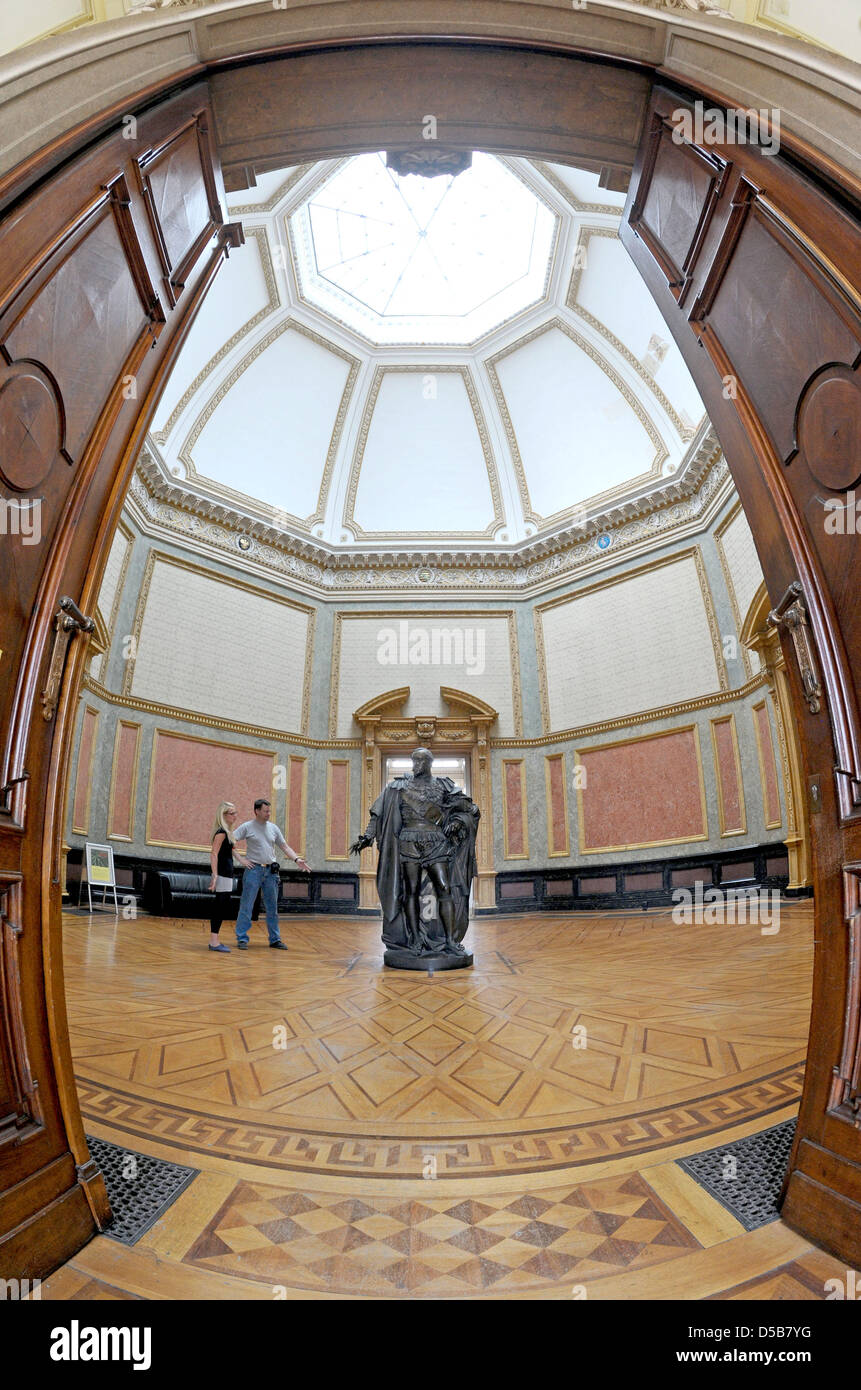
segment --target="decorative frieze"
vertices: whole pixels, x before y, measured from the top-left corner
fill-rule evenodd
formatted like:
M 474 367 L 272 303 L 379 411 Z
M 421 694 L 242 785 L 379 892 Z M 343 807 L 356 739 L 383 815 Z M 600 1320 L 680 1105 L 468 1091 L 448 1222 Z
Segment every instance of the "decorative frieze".
M 371 549 L 335 551 L 310 539 L 299 538 L 227 505 L 204 497 L 182 482 L 167 480 L 151 449 L 144 449 L 131 483 L 127 506 L 149 535 L 159 534 L 186 541 L 255 570 L 273 573 L 316 593 L 363 594 L 398 591 L 497 591 L 530 594 L 578 573 L 616 563 L 620 553 L 669 539 L 673 533 L 697 525 L 730 487 L 730 474 L 713 432 L 708 430 L 690 453 L 687 466 L 643 497 L 631 499 L 547 536 L 535 538 L 517 548 Z

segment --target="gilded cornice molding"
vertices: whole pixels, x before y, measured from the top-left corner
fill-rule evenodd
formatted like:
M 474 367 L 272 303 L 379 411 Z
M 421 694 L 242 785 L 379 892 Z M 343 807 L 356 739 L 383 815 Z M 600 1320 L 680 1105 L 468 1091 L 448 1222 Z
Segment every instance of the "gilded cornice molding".
M 253 738 L 308 748 L 338 749 L 361 748 L 361 739 L 351 738 L 317 739 L 300 733 L 243 723 L 203 713 L 165 705 L 138 697 L 110 691 L 92 677 L 86 674 L 82 678 L 82 687 L 109 705 L 118 706 L 159 717 L 197 724 L 209 728 L 246 735 Z
M 337 551 L 313 540 L 297 537 L 213 499 L 204 498 L 187 485 L 167 479 L 152 453 L 145 448 L 134 472 L 126 505 L 130 516 L 147 534 L 169 538 L 262 573 L 271 573 L 322 597 L 348 593 L 466 591 L 538 592 L 579 573 L 617 564 L 621 555 L 635 547 L 665 543 L 677 530 L 694 528 L 731 490 L 730 474 L 713 432 L 709 427 L 694 444 L 679 471 L 642 497 L 626 500 L 580 523 L 511 548 L 434 548 L 432 537 L 424 547 Z
M 489 741 L 492 748 L 507 749 L 518 749 L 532 747 L 549 747 L 604 733 L 664 720 L 700 710 L 721 706 L 742 700 L 767 684 L 767 675 L 761 672 L 739 687 L 733 690 L 723 690 L 661 707 L 620 716 L 612 719 L 543 734 L 534 738 L 492 737 Z
M 228 195 L 228 211 L 231 217 L 246 217 L 263 216 L 274 211 L 294 186 L 309 173 L 314 164 L 301 164 L 293 169 L 288 176 L 265 202 L 254 204 L 237 204 L 231 201 L 231 195 Z M 254 230 L 248 227 L 247 231 Z

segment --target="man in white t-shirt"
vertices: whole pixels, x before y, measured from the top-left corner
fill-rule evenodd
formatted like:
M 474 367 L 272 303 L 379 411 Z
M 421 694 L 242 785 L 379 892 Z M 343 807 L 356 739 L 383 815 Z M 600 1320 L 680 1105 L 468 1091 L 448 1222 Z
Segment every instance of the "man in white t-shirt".
M 237 943 L 240 950 L 248 949 L 248 937 L 253 906 L 262 883 L 270 949 L 287 950 L 280 937 L 277 908 L 280 877 L 276 852 L 276 847 L 306 872 L 310 872 L 309 866 L 287 843 L 278 827 L 270 822 L 271 808 L 270 801 L 259 797 L 254 804 L 254 819 L 245 822 L 234 829 L 235 842 L 245 841 L 246 847 L 245 854 L 248 864 L 244 872 L 240 905 L 236 926 Z

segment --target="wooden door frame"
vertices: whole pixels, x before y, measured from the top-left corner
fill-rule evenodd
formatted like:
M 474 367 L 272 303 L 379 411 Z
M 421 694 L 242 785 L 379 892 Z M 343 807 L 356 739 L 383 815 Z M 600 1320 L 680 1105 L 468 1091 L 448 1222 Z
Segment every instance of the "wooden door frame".
M 78 1182 L 85 1189 L 97 1179 L 86 1148 L 73 1076 L 63 986 L 60 905 L 57 891 L 65 807 L 62 794 L 71 740 L 69 736 L 83 669 L 84 650 L 81 643 L 68 670 L 56 718 L 57 736 L 53 739 L 42 840 L 41 905 L 46 1010 L 62 1108 L 71 1149 L 78 1167 Z M 758 518 L 753 529 L 765 568 L 789 581 L 799 567 L 797 536 L 793 536 L 791 510 L 777 506 L 755 473 L 763 452 L 763 426 L 754 412 L 740 413 L 733 404 L 721 405 L 712 369 L 691 345 L 685 351 L 691 370 L 724 446 L 746 510 Z M 181 323 L 174 329 L 170 351 L 165 353 L 121 449 L 114 456 L 106 500 L 91 537 L 91 563 L 76 600 L 85 612 L 94 602 L 135 459 L 167 375 L 227 248 L 222 240 L 189 300 Z M 838 183 L 844 207 L 859 211 L 857 181 L 831 168 L 824 179 L 822 160 L 811 158 L 803 175 L 815 184 L 820 201 L 831 202 Z M 819 771 L 821 746 L 810 759 L 810 729 L 804 714 L 804 699 L 788 637 L 783 638 L 806 769 Z M 55 597 L 47 580 L 43 582 L 42 625 L 39 649 L 24 659 L 32 698 L 40 683 Z M 824 595 L 811 572 L 802 576 L 821 601 L 815 634 L 819 644 L 840 640 L 829 614 L 827 591 Z M 670 316 L 665 295 L 651 272 L 643 277 L 666 318 Z M 29 179 L 45 174 L 45 161 L 31 160 L 15 191 L 22 192 Z M 88 156 L 80 147 L 80 130 L 74 136 L 65 176 Z M 600 67 L 631 71 L 631 64 L 623 54 L 602 55 Z M 492 84 L 495 47 L 482 51 L 478 68 Z M 23 819 L 27 794 L 20 786 L 12 793 L 11 810 L 16 819 Z M 702 98 L 732 105 L 713 92 L 697 91 L 677 89 L 678 100 Z M 332 129 L 327 136 L 333 156 L 343 152 L 344 130 Z M 858 1256 L 861 1233 L 853 1232 L 840 1248 L 843 1254 Z M 97 1225 L 104 1210 L 100 1195 L 90 1199 Z M 55 560 L 71 542 L 68 533 L 55 543 Z M 836 898 L 818 903 L 817 912 L 835 912 Z M 474 40 L 448 40 L 449 48 L 477 47 Z M 794 1219 L 804 1230 L 806 1218 L 802 1204 L 794 1208 Z M 509 44 L 505 51 L 532 52 L 528 44 Z M 494 146 L 481 135 L 469 143 L 492 150 Z M 594 64 L 594 56 L 576 55 L 570 62 Z M 387 50 L 402 57 L 405 40 Z M 95 431 L 111 431 L 108 418 L 101 420 Z M 804 158 L 803 145 L 796 143 L 795 158 Z M 762 553 L 776 547 L 781 553 L 777 564 L 774 555 Z M 145 101 L 154 102 L 161 94 L 148 91 Z M 832 799 L 827 813 L 837 816 L 837 806 Z M 817 971 L 820 981 L 823 976 L 822 949 Z M 55 163 L 59 147 L 55 145 L 50 159 Z M 378 100 L 386 102 L 386 90 L 382 88 Z M 18 215 L 16 203 L 6 218 Z M 66 533 L 75 520 L 66 519 Z M 642 272 L 644 261 L 634 256 Z M 255 67 L 258 83 L 262 69 Z M 242 66 L 234 60 L 234 72 Z

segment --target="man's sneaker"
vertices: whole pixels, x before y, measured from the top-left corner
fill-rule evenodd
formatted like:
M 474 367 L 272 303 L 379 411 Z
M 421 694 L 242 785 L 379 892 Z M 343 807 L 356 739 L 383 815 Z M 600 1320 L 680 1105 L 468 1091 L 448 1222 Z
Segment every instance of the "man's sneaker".
M 274 942 L 270 942 L 270 949 L 287 950 L 287 946 L 280 939 Z
M 238 944 L 238 950 L 248 950 L 248 942 L 244 941 L 240 941 Z

